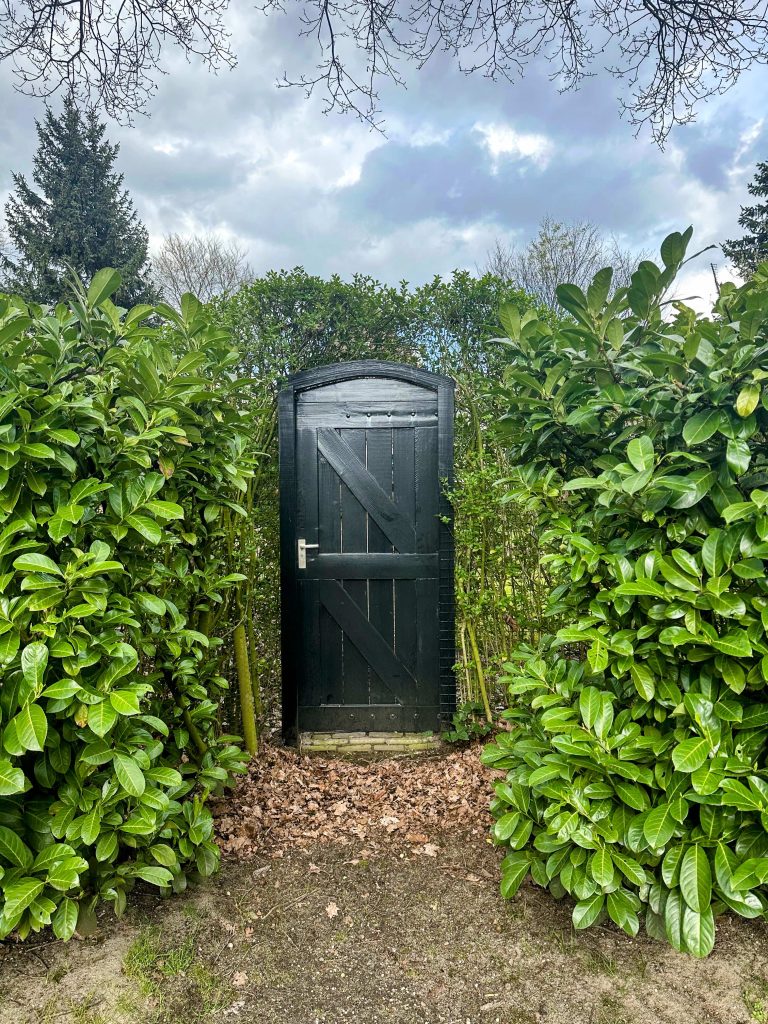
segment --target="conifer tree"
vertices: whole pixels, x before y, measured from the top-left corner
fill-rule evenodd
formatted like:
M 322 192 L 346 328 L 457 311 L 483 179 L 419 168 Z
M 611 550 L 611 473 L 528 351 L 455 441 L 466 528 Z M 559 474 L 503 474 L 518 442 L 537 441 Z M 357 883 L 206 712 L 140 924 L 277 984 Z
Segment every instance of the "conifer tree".
M 121 271 L 123 285 L 115 300 L 123 306 L 153 299 L 148 258 L 148 235 L 123 184 L 123 175 L 113 169 L 120 147 L 105 139 L 105 126 L 92 110 L 83 114 L 70 96 L 57 117 L 49 108 L 42 122 L 36 122 L 38 141 L 32 177 L 37 189 L 33 188 L 22 174 L 12 175 L 15 188 L 6 205 L 6 223 L 15 255 L 0 255 L 7 290 L 19 293 L 29 301 L 51 304 L 59 300 L 66 291 L 64 281 L 70 267 L 86 281 L 106 265 Z
M 748 232 L 739 240 L 729 240 L 723 243 L 722 250 L 744 278 L 750 277 L 761 262 L 768 260 L 768 162 L 759 162 L 753 181 L 747 186 L 750 194 L 766 201 L 749 207 L 741 207 L 741 214 L 737 223 Z

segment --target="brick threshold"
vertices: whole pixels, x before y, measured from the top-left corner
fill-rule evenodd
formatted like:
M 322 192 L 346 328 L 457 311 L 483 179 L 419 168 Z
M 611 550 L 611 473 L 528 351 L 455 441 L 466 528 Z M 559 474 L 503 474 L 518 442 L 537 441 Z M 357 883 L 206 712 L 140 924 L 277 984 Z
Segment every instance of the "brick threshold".
M 438 733 L 371 732 L 340 732 L 306 732 L 300 734 L 298 745 L 299 753 L 329 753 L 334 755 L 355 757 L 361 754 L 391 755 L 396 754 L 405 755 L 439 751 L 444 745 Z

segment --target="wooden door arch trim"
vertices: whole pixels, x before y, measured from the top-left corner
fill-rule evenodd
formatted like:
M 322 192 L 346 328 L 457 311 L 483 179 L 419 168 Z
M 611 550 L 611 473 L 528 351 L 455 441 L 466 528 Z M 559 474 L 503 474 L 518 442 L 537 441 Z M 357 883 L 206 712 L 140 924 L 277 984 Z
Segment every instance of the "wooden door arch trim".
M 453 395 L 455 382 L 449 377 L 409 365 L 378 360 L 354 360 L 346 362 L 325 365 L 300 372 L 289 377 L 284 388 L 297 392 L 329 384 L 362 377 L 374 377 L 398 380 L 438 392 L 438 397 L 441 389 L 447 389 Z
M 296 458 L 296 432 L 297 402 L 300 395 L 314 389 L 355 379 L 376 378 L 407 383 L 434 393 L 437 399 L 438 473 L 441 483 L 438 510 L 440 520 L 438 562 L 440 721 L 447 721 L 455 708 L 456 691 L 453 667 L 456 659 L 454 625 L 454 564 L 452 511 L 444 492 L 453 486 L 454 394 L 455 383 L 451 378 L 412 366 L 378 360 L 355 360 L 306 370 L 289 377 L 278 398 L 280 458 L 281 610 L 283 733 L 286 742 L 295 742 L 298 734 L 298 691 L 300 664 L 299 637 L 297 631 L 299 616 L 298 577 L 296 569 L 296 546 L 298 535 L 296 516 L 298 489 Z

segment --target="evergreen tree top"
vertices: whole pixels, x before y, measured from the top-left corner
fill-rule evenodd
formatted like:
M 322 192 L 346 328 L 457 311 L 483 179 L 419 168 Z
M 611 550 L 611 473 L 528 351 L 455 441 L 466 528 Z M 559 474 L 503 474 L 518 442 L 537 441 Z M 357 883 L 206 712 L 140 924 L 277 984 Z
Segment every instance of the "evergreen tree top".
M 722 246 L 723 252 L 732 261 L 742 277 L 747 278 L 753 274 L 760 263 L 768 259 L 768 162 L 757 162 L 754 180 L 747 185 L 749 194 L 759 199 L 765 197 L 767 201 L 755 205 L 742 207 L 738 223 L 747 232 L 741 239 L 725 241 Z
M 48 107 L 42 120 L 36 122 L 38 145 L 33 161 L 32 186 L 21 173 L 13 174 L 14 190 L 5 207 L 9 235 L 17 257 L 0 257 L 0 264 L 8 279 L 6 286 L 31 301 L 52 304 L 64 295 L 63 280 L 70 268 L 87 281 L 103 266 L 111 266 L 120 271 L 124 283 L 116 300 L 127 305 L 153 298 L 149 275 L 147 230 L 139 219 L 127 190 L 123 186 L 124 176 L 114 169 L 120 147 L 105 138 L 106 128 L 93 110 L 83 113 L 70 95 L 57 115 Z

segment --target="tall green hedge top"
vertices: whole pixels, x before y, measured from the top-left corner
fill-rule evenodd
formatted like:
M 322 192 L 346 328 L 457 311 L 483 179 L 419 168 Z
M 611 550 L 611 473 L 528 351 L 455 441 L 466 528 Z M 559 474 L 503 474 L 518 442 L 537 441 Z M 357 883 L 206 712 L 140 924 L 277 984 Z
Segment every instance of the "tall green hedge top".
M 126 892 L 137 878 L 164 887 L 183 887 L 185 861 L 207 874 L 218 858 L 205 798 L 242 765 L 240 751 L 216 731 L 217 702 L 225 682 L 218 673 L 214 645 L 199 627 L 201 615 L 241 578 L 227 575 L 220 540 L 221 513 L 235 514 L 250 471 L 249 439 L 232 369 L 237 360 L 225 333 L 210 327 L 196 300 L 186 295 L 180 314 L 165 306 L 118 310 L 109 299 L 121 280 L 114 271 L 101 271 L 86 292 L 76 291 L 71 307 L 58 306 L 52 314 L 0 296 L 0 855 L 0 938 L 15 930 L 22 938 L 51 922 L 60 938 L 84 928 L 98 898 L 123 906 Z
M 572 285 L 561 286 L 558 298 L 573 320 L 557 332 L 508 308 L 504 313 L 509 355 L 506 426 L 512 454 L 520 465 L 518 487 L 542 517 L 548 562 L 558 581 L 549 608 L 566 624 L 544 649 L 508 666 L 512 730 L 486 751 L 485 760 L 509 771 L 507 781 L 497 786 L 495 835 L 512 849 L 504 861 L 503 891 L 511 895 L 529 871 L 536 882 L 575 899 L 574 924 L 584 928 L 604 913 L 633 935 L 642 911 L 648 933 L 700 956 L 712 950 L 716 915 L 727 908 L 749 918 L 768 911 L 768 694 L 768 263 L 744 286 L 723 285 L 712 319 L 664 299 L 683 261 L 691 230 L 664 240 L 661 265 L 642 262 L 629 287 L 611 295 L 611 271 L 600 271 L 585 295 Z

